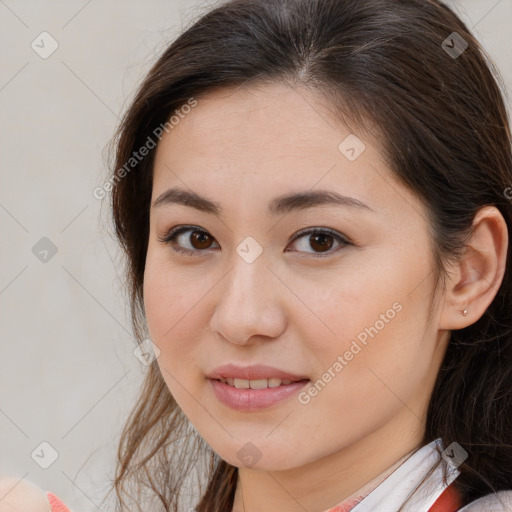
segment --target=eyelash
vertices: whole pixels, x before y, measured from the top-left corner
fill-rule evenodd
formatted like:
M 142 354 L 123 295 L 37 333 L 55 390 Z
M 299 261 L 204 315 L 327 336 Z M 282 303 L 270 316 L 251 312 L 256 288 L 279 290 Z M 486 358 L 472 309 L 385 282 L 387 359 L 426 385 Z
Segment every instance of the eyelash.
M 198 256 L 195 252 L 208 252 L 210 249 L 202 250 L 192 250 L 186 249 L 176 244 L 175 239 L 181 234 L 188 231 L 197 232 L 204 234 L 210 234 L 206 231 L 201 229 L 196 226 L 179 226 L 169 230 L 164 236 L 157 239 L 161 242 L 170 246 L 176 252 L 192 256 Z M 296 233 L 290 242 L 290 243 L 294 242 L 298 239 L 307 234 L 311 235 L 322 234 L 330 235 L 343 245 L 326 253 L 307 253 L 317 258 L 322 258 L 330 256 L 338 252 L 346 246 L 353 245 L 347 238 L 334 231 L 327 228 L 306 228 Z

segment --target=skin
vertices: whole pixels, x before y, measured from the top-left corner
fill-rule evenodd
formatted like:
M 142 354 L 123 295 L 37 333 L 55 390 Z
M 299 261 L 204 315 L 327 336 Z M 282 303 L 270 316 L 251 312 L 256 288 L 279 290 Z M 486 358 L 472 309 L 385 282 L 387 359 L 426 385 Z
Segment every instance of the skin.
M 11 476 L 3 476 L 0 480 L 0 512 L 51 512 L 51 508 L 43 490 L 38 486 L 31 482 Z
M 428 311 L 435 283 L 426 212 L 414 194 L 395 180 L 383 161 L 378 139 L 365 130 L 355 132 L 367 149 L 354 161 L 349 161 L 337 147 L 353 131 L 336 119 L 321 96 L 303 88 L 269 84 L 212 91 L 160 141 L 155 158 L 152 202 L 169 188 L 177 186 L 204 195 L 223 206 L 222 218 L 179 204 L 152 206 L 144 285 L 144 302 L 149 333 L 161 352 L 157 360 L 165 380 L 176 401 L 204 439 L 225 460 L 240 468 L 233 512 L 254 512 L 265 510 L 322 512 L 364 489 L 422 444 L 429 398 L 449 339 L 449 330 L 474 323 L 490 304 L 503 277 L 507 244 L 506 226 L 498 211 L 489 207 L 478 219 L 474 249 L 463 264 L 453 264 L 446 289 L 437 292 L 433 315 L 429 320 Z M 307 405 L 299 402 L 296 396 L 260 412 L 238 412 L 217 401 L 204 375 L 222 363 L 267 364 L 317 381 L 349 347 L 358 334 L 376 323 L 397 302 L 401 308 Z M 279 195 L 308 190 L 328 189 L 364 202 L 370 209 L 324 205 L 276 216 L 267 214 L 267 203 Z M 323 253 L 307 234 L 292 242 L 292 236 L 302 228 L 329 228 L 352 241 L 348 246 L 327 237 L 333 248 Z M 189 223 L 210 235 L 201 245 L 192 237 L 194 229 L 181 234 L 174 242 L 196 252 L 191 256 L 174 252 L 171 245 L 159 241 L 171 228 Z M 263 253 L 250 264 L 237 254 L 236 247 L 249 235 L 260 244 Z M 262 456 L 255 465 L 246 465 L 236 453 L 250 441 Z M 458 311 L 469 307 L 467 317 Z

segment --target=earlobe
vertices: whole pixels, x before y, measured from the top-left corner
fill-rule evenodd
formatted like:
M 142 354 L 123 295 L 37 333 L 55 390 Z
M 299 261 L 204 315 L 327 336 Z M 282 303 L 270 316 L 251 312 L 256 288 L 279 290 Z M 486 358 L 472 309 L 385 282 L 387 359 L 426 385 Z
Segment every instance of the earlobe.
M 473 223 L 473 231 L 466 243 L 466 250 L 457 262 L 452 264 L 446 284 L 444 301 L 439 328 L 447 330 L 461 329 L 475 323 L 484 313 L 494 299 L 502 282 L 505 271 L 508 246 L 508 234 L 506 222 L 498 209 L 492 206 L 487 206 L 480 209 L 475 216 Z

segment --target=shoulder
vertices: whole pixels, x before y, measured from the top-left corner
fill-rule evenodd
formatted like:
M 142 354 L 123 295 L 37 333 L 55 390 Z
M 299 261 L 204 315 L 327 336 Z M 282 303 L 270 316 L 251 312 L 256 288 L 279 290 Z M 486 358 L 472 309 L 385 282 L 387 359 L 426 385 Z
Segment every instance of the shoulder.
M 14 477 L 2 477 L 0 480 L 0 512 L 51 512 L 51 508 L 44 491 L 37 486 L 25 480 Z
M 484 496 L 472 502 L 461 509 L 457 512 L 480 512 L 485 510 L 487 512 L 508 512 L 512 511 L 512 489 L 507 491 L 501 491 Z

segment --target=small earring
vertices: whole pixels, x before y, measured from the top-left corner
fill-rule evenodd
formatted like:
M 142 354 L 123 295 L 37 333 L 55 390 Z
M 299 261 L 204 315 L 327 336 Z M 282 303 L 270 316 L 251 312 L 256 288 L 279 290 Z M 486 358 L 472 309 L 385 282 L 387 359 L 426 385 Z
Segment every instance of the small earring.
M 466 310 L 468 309 L 463 309 L 465 310 L 460 310 L 460 313 L 464 316 L 466 316 L 468 311 Z

